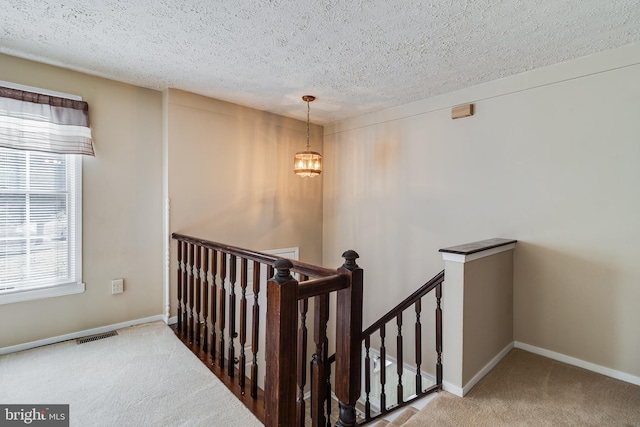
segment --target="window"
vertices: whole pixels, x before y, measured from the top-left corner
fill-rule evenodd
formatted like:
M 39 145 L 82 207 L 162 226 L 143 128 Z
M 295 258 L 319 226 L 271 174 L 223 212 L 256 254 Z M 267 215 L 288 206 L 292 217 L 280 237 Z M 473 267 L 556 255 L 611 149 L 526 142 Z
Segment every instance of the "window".
M 76 155 L 65 155 L 0 148 L 0 295 L 15 294 L 56 286 L 61 286 L 69 291 L 77 290 L 80 277 L 81 256 L 80 247 L 80 207 L 79 193 L 81 170 L 81 158 Z M 12 298 L 23 300 L 27 295 Z
M 0 106 L 0 304 L 16 302 L 83 292 L 81 249 L 82 236 L 81 231 L 81 194 L 82 158 L 77 154 L 59 154 L 73 152 L 66 143 L 66 139 L 77 145 L 79 140 L 77 127 L 69 124 L 69 118 L 60 126 L 41 112 L 51 106 L 41 100 L 22 102 L 26 107 L 16 102 L 18 92 L 34 95 L 29 92 L 11 90 L 11 99 Z M 59 98 L 45 96 L 52 99 L 51 104 L 60 116 Z M 38 111 L 29 110 L 34 102 Z M 5 99 L 1 89 L 0 103 Z M 38 144 L 35 151 L 30 143 Z M 65 132 L 72 136 L 66 138 Z

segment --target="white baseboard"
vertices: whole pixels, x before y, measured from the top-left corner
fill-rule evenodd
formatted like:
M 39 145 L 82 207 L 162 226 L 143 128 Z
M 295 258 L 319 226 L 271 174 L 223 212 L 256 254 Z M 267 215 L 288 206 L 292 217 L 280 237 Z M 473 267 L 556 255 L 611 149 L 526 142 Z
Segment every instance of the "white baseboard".
M 442 386 L 444 391 L 448 392 L 455 395 L 459 397 L 463 397 L 464 395 L 463 388 L 452 384 L 448 382 L 443 380 Z
M 640 386 L 640 377 L 599 365 L 559 353 L 545 349 L 516 341 L 514 343 L 514 347 L 520 349 L 552 359 L 591 371 L 616 379 Z
M 462 387 L 457 386 L 443 380 L 443 389 L 446 391 L 459 397 L 463 397 L 491 370 L 514 348 L 514 343 L 512 342 L 506 346 L 490 361 L 468 382 Z
M 516 341 L 509 344 L 480 371 L 463 387 L 457 386 L 443 380 L 443 389 L 448 392 L 460 397 L 465 395 L 494 367 L 501 361 L 512 348 L 517 348 L 555 360 L 588 370 L 616 379 L 640 386 L 640 377 L 592 363 L 559 353 L 520 342 Z
M 576 358 L 552 351 L 520 342 L 516 341 L 510 343 L 502 350 L 466 384 L 463 388 L 443 380 L 443 389 L 448 392 L 457 396 L 463 397 L 492 369 L 514 348 L 520 349 L 552 359 L 598 373 L 616 379 L 640 386 L 640 377 L 584 361 Z
M 487 374 L 514 348 L 514 342 L 511 342 L 502 350 L 488 363 L 466 384 L 464 386 L 462 390 L 464 396 Z
M 164 315 L 165 321 L 165 323 L 169 324 L 167 325 L 172 325 L 177 323 L 177 316 L 174 316 L 167 319 L 166 315 L 165 317 Z
M 11 346 L 0 348 L 0 355 L 12 353 L 26 350 L 42 346 L 70 340 L 85 337 L 91 335 L 99 334 L 136 325 L 158 321 L 165 321 L 166 316 L 162 315 L 158 315 L 119 323 L 91 329 L 85 330 L 63 335 Z

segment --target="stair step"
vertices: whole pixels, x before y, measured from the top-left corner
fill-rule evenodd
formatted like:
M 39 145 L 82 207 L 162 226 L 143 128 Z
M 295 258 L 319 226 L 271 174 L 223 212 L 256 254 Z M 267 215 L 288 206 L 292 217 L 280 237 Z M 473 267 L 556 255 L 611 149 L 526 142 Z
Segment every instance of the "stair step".
M 388 427 L 397 427 L 401 426 L 407 421 L 415 414 L 419 411 L 418 410 L 411 406 L 407 406 L 401 413 L 401 414 L 390 423 L 389 422 Z
M 389 425 L 389 422 L 385 420 L 380 420 L 372 427 L 384 427 Z

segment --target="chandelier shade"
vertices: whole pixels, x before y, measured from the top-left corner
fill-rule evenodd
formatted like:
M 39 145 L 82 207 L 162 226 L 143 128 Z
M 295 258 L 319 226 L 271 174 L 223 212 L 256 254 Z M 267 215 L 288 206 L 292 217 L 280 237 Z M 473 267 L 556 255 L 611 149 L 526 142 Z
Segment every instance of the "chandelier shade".
M 313 151 L 304 151 L 296 153 L 294 160 L 294 173 L 299 176 L 304 177 L 313 177 L 321 174 L 322 168 L 322 158 L 321 154 Z
M 320 175 L 322 171 L 322 155 L 319 153 L 314 151 L 310 151 L 310 125 L 309 114 L 310 110 L 309 103 L 315 100 L 315 97 L 310 95 L 306 95 L 302 97 L 303 101 L 307 102 L 307 136 L 306 149 L 305 151 L 297 152 L 294 158 L 294 173 L 301 177 L 314 177 Z

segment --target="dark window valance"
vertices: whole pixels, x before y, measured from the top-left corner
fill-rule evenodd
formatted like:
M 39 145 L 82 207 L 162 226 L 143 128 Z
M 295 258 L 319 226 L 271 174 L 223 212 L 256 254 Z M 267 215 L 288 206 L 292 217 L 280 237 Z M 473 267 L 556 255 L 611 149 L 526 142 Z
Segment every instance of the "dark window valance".
M 0 87 L 0 146 L 14 149 L 65 154 L 75 154 L 94 155 L 88 111 L 88 106 L 86 102 L 4 87 Z

